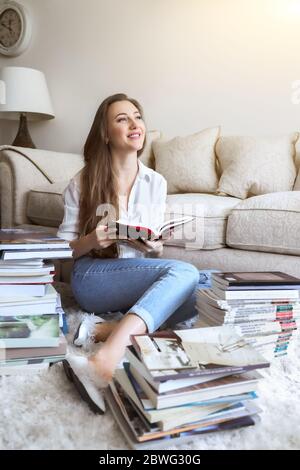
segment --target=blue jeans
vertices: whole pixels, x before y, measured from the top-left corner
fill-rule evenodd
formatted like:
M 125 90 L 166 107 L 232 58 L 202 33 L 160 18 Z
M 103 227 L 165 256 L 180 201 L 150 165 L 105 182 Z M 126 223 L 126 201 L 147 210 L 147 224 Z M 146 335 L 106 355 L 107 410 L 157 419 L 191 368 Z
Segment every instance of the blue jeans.
M 168 320 L 172 324 L 183 321 L 196 315 L 195 302 L 195 290 L 200 287 L 205 288 L 210 287 L 210 271 L 199 271 L 191 264 L 176 260 L 153 258 L 132 258 L 102 259 L 85 256 L 75 261 L 72 273 L 71 285 L 75 298 L 81 307 L 86 311 L 102 315 L 108 312 L 120 311 L 125 314 L 130 311 L 140 317 L 145 323 L 150 334 Z

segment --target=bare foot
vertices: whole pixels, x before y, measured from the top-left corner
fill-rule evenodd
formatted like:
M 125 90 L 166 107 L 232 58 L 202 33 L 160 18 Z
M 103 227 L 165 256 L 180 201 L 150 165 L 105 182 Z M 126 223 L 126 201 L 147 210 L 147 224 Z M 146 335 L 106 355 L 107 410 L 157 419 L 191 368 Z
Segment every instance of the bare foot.
M 107 382 L 110 382 L 112 379 L 116 368 L 120 360 L 124 356 L 124 351 L 119 350 L 114 354 L 103 345 L 100 350 L 96 354 L 89 357 L 89 360 L 98 376 L 99 376 Z
M 118 321 L 111 321 L 109 322 L 102 322 L 95 325 L 95 328 L 93 334 L 96 343 L 99 342 L 103 342 L 107 339 L 118 323 Z

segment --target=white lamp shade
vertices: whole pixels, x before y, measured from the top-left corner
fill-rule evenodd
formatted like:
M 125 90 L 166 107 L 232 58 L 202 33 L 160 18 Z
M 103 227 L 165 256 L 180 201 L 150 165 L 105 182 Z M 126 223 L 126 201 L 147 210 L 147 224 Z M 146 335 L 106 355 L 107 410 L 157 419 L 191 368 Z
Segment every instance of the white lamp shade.
M 45 77 L 43 73 L 37 70 L 29 68 L 8 66 L 0 69 L 0 79 L 5 92 L 4 97 L 0 101 L 0 119 L 19 119 L 21 113 L 26 113 L 27 119 L 33 121 L 51 119 L 55 117 Z

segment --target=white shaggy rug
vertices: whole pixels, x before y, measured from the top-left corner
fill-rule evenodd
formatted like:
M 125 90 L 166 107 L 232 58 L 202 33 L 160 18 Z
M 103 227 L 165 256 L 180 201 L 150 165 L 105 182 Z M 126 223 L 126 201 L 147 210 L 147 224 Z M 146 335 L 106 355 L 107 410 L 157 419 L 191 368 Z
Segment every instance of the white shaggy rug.
M 94 415 L 81 399 L 73 385 L 68 381 L 60 364 L 56 364 L 49 371 L 36 376 L 18 377 L 0 377 L 0 449 L 94 449 L 98 450 L 127 449 L 127 445 L 109 410 L 105 415 Z M 299 340 L 287 358 L 274 361 L 266 377 L 260 386 L 260 397 L 257 402 L 263 411 L 261 423 L 248 428 L 204 435 L 184 444 L 165 448 L 170 450 L 179 449 L 213 450 L 218 449 L 300 449 L 300 364 L 299 359 L 300 347 Z M 68 316 L 68 323 L 72 334 L 78 324 L 83 313 L 73 301 L 69 286 L 61 284 L 56 285 L 63 295 L 62 299 Z

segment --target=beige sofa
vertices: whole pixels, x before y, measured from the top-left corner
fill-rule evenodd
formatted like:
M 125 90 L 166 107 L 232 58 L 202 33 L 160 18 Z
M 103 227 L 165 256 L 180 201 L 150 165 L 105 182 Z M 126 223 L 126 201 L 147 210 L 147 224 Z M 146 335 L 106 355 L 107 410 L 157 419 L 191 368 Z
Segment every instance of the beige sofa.
M 192 263 L 200 269 L 218 269 L 226 271 L 259 270 L 270 270 L 283 271 L 300 277 L 300 180 L 299 174 L 291 191 L 280 191 L 242 199 L 222 194 L 190 193 L 168 195 L 168 204 L 183 208 L 188 207 L 185 211 L 185 215 L 197 215 L 198 228 L 200 227 L 196 242 L 174 241 L 164 248 L 164 257 L 184 260 Z M 63 208 L 62 193 L 71 177 L 83 167 L 83 159 L 81 155 L 6 146 L 1 146 L 0 151 L 0 178 L 1 224 L 2 228 L 14 226 L 29 226 L 49 228 L 55 232 L 63 217 Z M 71 266 L 70 261 L 61 263 L 61 279 L 68 282 Z M 148 163 L 151 158 L 151 141 L 144 162 Z M 194 214 L 194 207 L 201 208 Z

